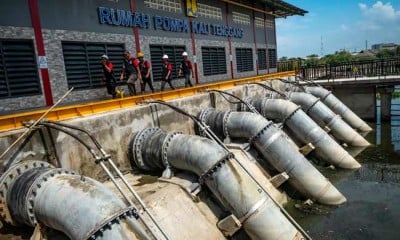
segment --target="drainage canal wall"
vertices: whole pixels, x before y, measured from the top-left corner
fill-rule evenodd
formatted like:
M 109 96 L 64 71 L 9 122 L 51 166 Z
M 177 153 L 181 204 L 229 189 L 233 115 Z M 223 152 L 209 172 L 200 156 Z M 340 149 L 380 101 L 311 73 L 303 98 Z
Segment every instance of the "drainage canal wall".
M 130 172 L 132 168 L 130 162 L 128 153 L 129 142 L 132 138 L 133 133 L 149 127 L 160 127 L 167 131 L 178 131 L 188 134 L 195 134 L 194 123 L 186 117 L 179 114 L 164 106 L 158 105 L 147 104 L 91 116 L 69 120 L 65 122 L 87 130 L 96 138 L 108 153 L 110 153 L 120 169 L 124 172 Z M 100 167 L 96 164 L 88 151 L 74 139 L 63 133 L 53 130 L 48 131 L 44 128 L 34 134 L 24 147 L 10 153 L 5 159 L 13 159 L 17 161 L 23 159 L 27 160 L 31 159 L 48 161 L 59 166 L 76 171 L 83 175 L 94 178 L 101 181 L 107 179 Z M 180 98 L 169 102 L 191 114 L 196 115 L 203 109 L 211 107 L 222 110 L 235 109 L 237 105 L 228 103 L 218 95 L 206 93 L 202 93 L 193 96 Z M 252 97 L 265 95 L 265 91 L 261 88 L 254 86 L 244 85 L 240 85 L 226 91 L 241 97 Z M 10 131 L 0 133 L 0 152 L 2 153 L 25 129 Z M 86 138 L 83 134 L 77 133 L 78 136 L 84 139 Z M 47 150 L 43 145 L 44 140 L 47 144 Z M 3 159 L 0 166 L 7 164 Z

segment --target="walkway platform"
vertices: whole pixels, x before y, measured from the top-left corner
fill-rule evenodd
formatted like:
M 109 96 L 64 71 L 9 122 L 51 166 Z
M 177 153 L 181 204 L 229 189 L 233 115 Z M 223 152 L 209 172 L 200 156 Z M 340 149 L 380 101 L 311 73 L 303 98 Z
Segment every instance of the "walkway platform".
M 223 90 L 232 88 L 239 84 L 250 82 L 255 82 L 291 76 L 296 75 L 295 71 L 288 71 L 286 72 L 282 72 L 238 79 L 198 85 L 193 87 L 177 89 L 176 90 L 160 92 L 116 99 L 92 102 L 81 104 L 70 105 L 56 108 L 49 112 L 45 119 L 56 121 L 60 121 L 79 117 L 83 117 L 95 114 L 131 107 L 137 105 L 141 102 L 148 100 L 171 100 L 194 95 L 209 89 Z M 44 114 L 48 108 L 47 109 L 43 109 L 12 114 L 0 116 L 0 132 L 19 129 L 23 127 L 23 122 L 40 119 L 39 118 Z

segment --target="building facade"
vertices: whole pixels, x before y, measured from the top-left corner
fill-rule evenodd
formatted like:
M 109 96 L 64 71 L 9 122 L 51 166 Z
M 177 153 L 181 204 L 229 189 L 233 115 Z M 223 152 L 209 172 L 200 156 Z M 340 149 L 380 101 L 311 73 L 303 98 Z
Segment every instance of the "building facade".
M 161 58 L 163 54 L 168 54 L 173 65 L 174 85 L 183 86 L 183 79 L 177 78 L 178 67 L 183 50 L 187 52 L 194 65 L 196 83 L 204 83 L 276 72 L 277 57 L 275 19 L 297 14 L 302 15 L 307 12 L 282 1 L 270 0 L 259 1 L 163 0 L 20 0 L 9 0 L 1 2 L 0 15 L 0 114 L 25 109 L 50 106 L 70 88 L 74 87 L 73 93 L 64 101 L 69 103 L 103 99 L 107 96 L 102 83 L 102 72 L 99 60 L 101 55 L 107 54 L 114 65 L 117 79 L 122 69 L 122 53 L 126 48 L 133 54 L 141 50 L 152 64 L 155 87 L 159 88 L 161 69 Z

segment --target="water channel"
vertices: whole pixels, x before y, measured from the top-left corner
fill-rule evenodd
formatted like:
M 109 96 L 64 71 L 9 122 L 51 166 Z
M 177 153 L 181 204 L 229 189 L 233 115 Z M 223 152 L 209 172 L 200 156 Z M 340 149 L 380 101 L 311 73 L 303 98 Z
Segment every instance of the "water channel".
M 359 240 L 373 239 L 386 240 L 400 239 L 399 233 L 400 225 L 400 116 L 394 116 L 400 113 L 400 98 L 392 100 L 392 121 L 382 124 L 378 116 L 377 123 L 368 123 L 375 129 L 365 137 L 373 146 L 369 147 L 355 157 L 362 164 L 362 168 L 356 171 L 336 170 L 320 167 L 321 172 L 334 183 L 337 188 L 347 197 L 348 202 L 342 206 L 335 208 L 314 205 L 310 207 L 299 207 L 299 202 L 290 202 L 287 209 L 296 220 L 314 239 L 329 240 Z M 348 149 L 352 152 L 357 152 L 357 149 Z M 379 115 L 379 107 L 376 112 Z

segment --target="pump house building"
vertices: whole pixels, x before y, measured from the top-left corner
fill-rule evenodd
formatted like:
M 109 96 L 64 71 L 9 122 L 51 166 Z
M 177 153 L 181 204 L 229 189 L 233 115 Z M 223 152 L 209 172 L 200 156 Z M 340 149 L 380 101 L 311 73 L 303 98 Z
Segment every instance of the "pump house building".
M 0 13 L 0 95 L 1 101 L 0 114 L 25 109 L 50 106 L 72 86 L 75 90 L 65 101 L 69 103 L 105 98 L 106 93 L 102 84 L 102 70 L 99 61 L 101 55 L 107 54 L 115 67 L 117 79 L 122 69 L 122 54 L 125 49 L 134 54 L 141 50 L 152 64 L 155 87 L 159 89 L 161 71 L 162 55 L 167 54 L 173 66 L 174 85 L 183 86 L 183 79 L 176 78 L 179 64 L 182 59 L 182 52 L 186 51 L 194 64 L 195 80 L 198 84 L 276 72 L 277 52 L 275 19 L 295 15 L 304 15 L 306 11 L 279 0 L 240 1 L 222 0 L 215 1 L 207 0 L 79 0 L 10 0 L 1 2 Z

